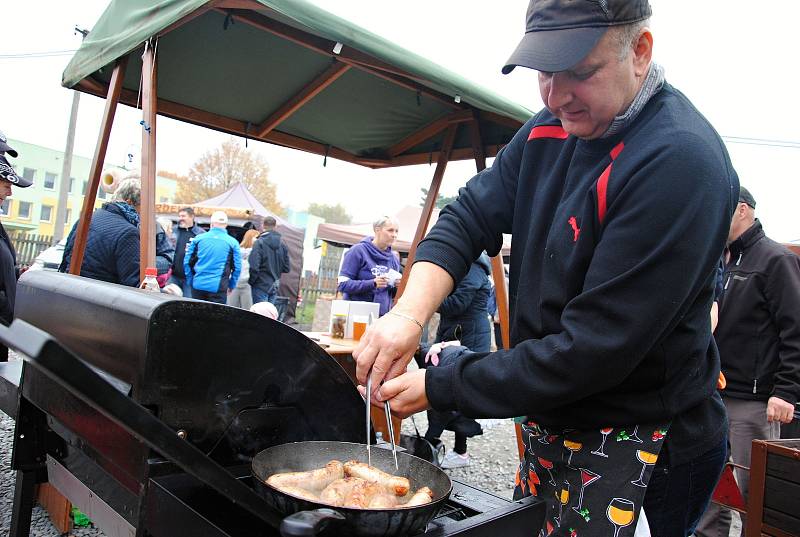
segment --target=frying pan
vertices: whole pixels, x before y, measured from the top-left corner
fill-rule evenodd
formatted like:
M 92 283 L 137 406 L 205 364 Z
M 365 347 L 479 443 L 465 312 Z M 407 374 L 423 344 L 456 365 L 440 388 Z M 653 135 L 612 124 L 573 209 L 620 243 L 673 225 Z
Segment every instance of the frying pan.
M 332 460 L 366 462 L 366 445 L 353 443 L 329 441 L 306 441 L 273 446 L 258 453 L 251 462 L 256 490 L 276 511 L 288 516 L 282 522 L 280 530 L 285 537 L 315 535 L 329 528 L 343 531 L 351 535 L 370 537 L 390 537 L 422 532 L 452 491 L 452 483 L 445 472 L 426 461 L 403 452 L 397 453 L 399 470 L 395 469 L 392 451 L 383 449 L 373 449 L 371 458 L 373 466 L 385 472 L 409 478 L 412 492 L 426 485 L 434 492 L 433 502 L 419 506 L 384 509 L 363 509 L 340 507 L 333 508 L 324 504 L 304 500 L 278 490 L 265 482 L 268 477 L 276 473 L 312 470 L 323 467 Z

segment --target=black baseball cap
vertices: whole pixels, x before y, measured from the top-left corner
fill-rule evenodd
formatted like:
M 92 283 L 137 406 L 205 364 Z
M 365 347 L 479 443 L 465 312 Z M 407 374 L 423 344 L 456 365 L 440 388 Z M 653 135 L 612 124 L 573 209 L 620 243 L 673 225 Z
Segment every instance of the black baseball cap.
M 14 169 L 8 161 L 3 155 L 0 155 L 0 180 L 4 180 L 22 188 L 26 188 L 32 185 L 32 181 L 24 177 L 17 175 Z
M 754 209 L 756 208 L 756 202 L 749 190 L 742 186 L 740 186 L 740 189 L 738 201 L 740 203 L 744 203 Z
M 510 73 L 517 65 L 545 72 L 557 72 L 567 70 L 581 61 L 594 47 L 610 27 L 638 22 L 649 18 L 652 12 L 648 0 L 530 0 L 526 17 L 526 33 L 502 70 L 504 74 Z
M 18 156 L 18 152 L 9 146 L 7 142 L 7 138 L 4 133 L 0 130 L 0 156 L 6 153 L 12 157 L 16 158 Z

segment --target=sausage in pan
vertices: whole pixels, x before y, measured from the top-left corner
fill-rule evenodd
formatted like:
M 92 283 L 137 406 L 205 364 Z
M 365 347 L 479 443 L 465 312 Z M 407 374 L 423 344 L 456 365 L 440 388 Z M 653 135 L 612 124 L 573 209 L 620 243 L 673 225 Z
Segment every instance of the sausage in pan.
M 376 482 L 388 492 L 399 496 L 403 496 L 407 494 L 410 488 L 410 481 L 406 478 L 400 477 L 389 474 L 363 463 L 352 460 L 344 464 L 344 473 L 348 476 L 359 477 L 368 481 Z
M 336 460 L 332 460 L 323 468 L 302 472 L 294 472 L 274 474 L 267 479 L 267 484 L 282 490 L 289 486 L 300 487 L 313 492 L 319 492 L 336 480 L 344 477 L 343 466 L 341 462 Z

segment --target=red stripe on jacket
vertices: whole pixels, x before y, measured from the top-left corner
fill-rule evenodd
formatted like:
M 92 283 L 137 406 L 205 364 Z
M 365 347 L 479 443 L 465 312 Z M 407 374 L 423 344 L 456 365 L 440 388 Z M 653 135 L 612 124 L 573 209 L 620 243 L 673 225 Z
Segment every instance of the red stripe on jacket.
M 529 135 L 528 140 L 529 141 L 533 139 L 544 138 L 566 139 L 569 135 L 561 126 L 537 126 L 532 128 Z
M 604 220 L 607 208 L 607 192 L 608 182 L 614 161 L 624 148 L 624 142 L 620 142 L 611 150 L 610 154 L 612 161 L 605 169 L 597 181 L 597 210 L 599 223 L 602 225 Z

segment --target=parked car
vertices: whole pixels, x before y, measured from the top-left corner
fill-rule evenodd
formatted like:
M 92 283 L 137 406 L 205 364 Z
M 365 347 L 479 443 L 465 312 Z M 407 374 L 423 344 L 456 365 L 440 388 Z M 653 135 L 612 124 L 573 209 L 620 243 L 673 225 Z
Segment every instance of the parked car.
M 67 238 L 64 238 L 57 244 L 46 249 L 39 254 L 31 265 L 29 270 L 50 270 L 57 271 L 63 258 Z

